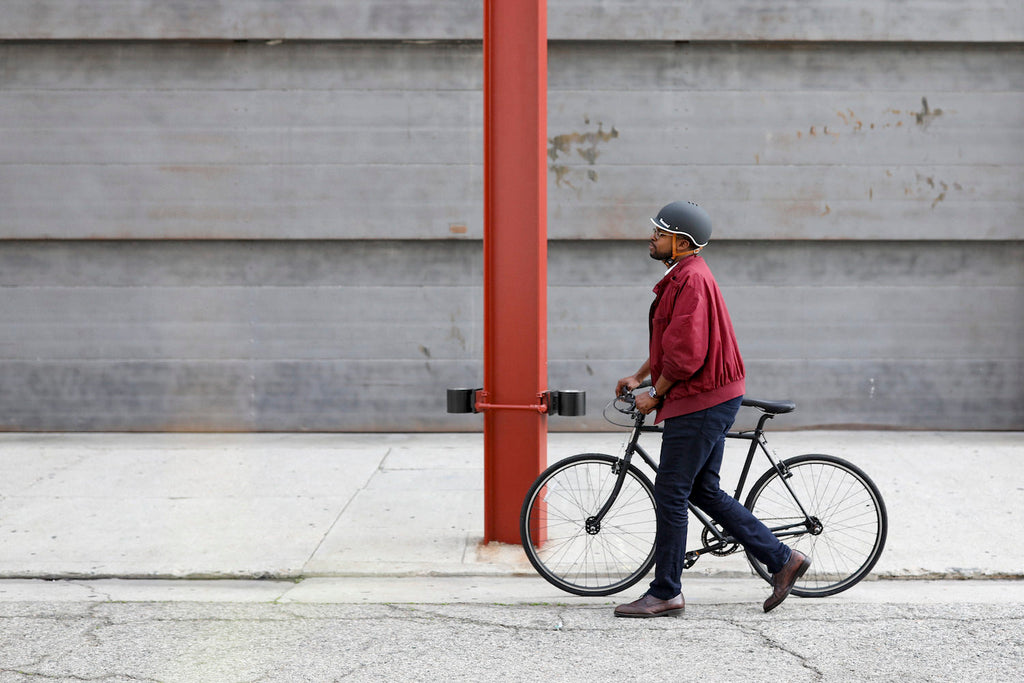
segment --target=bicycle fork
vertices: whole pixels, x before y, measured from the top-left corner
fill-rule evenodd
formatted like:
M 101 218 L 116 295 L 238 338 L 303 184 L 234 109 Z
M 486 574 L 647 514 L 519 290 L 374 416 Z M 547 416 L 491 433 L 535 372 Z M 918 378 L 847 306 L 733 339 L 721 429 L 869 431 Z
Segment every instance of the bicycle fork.
M 600 531 L 602 522 L 616 500 L 622 488 L 631 459 L 636 449 L 641 432 L 640 427 L 646 417 L 641 414 L 636 417 L 633 431 L 629 442 L 626 447 L 623 458 L 613 463 L 613 472 L 617 476 L 611 493 L 608 498 L 597 513 L 586 520 L 585 529 L 589 535 L 597 535 Z

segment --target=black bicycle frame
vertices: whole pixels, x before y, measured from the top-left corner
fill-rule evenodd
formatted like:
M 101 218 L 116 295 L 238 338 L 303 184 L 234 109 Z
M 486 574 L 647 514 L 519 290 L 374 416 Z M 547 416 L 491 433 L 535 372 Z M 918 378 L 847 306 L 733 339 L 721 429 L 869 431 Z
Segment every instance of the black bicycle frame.
M 764 435 L 764 424 L 775 415 L 764 412 L 753 430 L 728 432 L 726 438 L 745 440 L 750 443 L 734 496 L 735 500 L 740 500 L 756 451 L 760 448 L 778 474 L 804 517 L 804 522 L 769 529 L 778 537 L 795 536 L 807 533 L 815 524 L 788 483 L 790 475 L 787 465 L 773 454 Z M 597 514 L 587 520 L 586 525 L 588 532 L 594 534 L 598 533 L 603 519 L 617 498 L 623 484 L 628 467 L 634 454 L 639 454 L 646 464 L 656 473 L 658 469 L 657 463 L 638 442 L 641 433 L 662 432 L 662 427 L 643 425 L 646 415 L 636 414 L 632 435 L 625 450 L 613 489 L 608 499 Z M 709 517 L 692 503 L 688 503 L 688 509 L 714 538 L 715 542 L 707 544 L 702 548 L 685 552 L 684 568 L 689 568 L 702 554 L 719 552 L 728 547 L 738 545 L 738 540 L 723 533 Z

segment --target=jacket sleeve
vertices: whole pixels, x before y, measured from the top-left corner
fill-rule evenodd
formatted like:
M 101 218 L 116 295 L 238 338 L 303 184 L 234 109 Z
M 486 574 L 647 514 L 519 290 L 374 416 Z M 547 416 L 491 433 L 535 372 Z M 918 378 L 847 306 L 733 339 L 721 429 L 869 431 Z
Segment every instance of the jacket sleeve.
M 662 346 L 663 352 L 662 375 L 673 382 L 690 379 L 705 365 L 709 345 L 707 299 L 702 289 L 691 281 L 685 284 L 678 293 L 673 305 L 670 319 L 662 335 Z

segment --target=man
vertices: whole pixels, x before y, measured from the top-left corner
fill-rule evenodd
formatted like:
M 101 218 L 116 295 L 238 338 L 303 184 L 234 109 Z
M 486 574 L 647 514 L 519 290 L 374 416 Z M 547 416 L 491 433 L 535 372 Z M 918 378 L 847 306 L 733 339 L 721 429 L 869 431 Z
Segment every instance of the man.
M 687 503 L 689 499 L 716 520 L 773 574 L 773 591 L 763 606 L 766 613 L 785 600 L 797 579 L 807 571 L 811 559 L 781 543 L 759 520 L 718 486 L 726 433 L 735 419 L 745 388 L 745 372 L 730 318 L 714 277 L 699 252 L 710 242 L 711 222 L 707 213 L 693 202 L 674 202 L 664 206 L 653 221 L 655 228 L 649 242 L 650 258 L 664 262 L 669 269 L 654 289 L 655 297 L 649 316 L 649 357 L 636 373 L 618 380 L 616 394 L 636 389 L 649 374 L 654 386 L 636 396 L 636 408 L 646 415 L 657 409 L 657 422 L 665 422 L 659 468 L 655 483 L 657 526 L 655 549 L 655 576 L 646 594 L 634 602 L 616 607 L 614 615 L 624 617 L 676 616 L 686 608 L 681 585 L 687 526 Z

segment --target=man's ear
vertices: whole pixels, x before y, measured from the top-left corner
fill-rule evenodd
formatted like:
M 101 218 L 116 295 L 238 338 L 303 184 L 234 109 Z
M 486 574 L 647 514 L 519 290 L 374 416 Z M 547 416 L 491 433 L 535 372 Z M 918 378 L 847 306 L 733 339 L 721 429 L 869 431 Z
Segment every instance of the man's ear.
M 675 249 L 677 253 L 681 253 L 686 252 L 694 248 L 689 239 L 681 235 L 673 235 L 675 242 Z
M 693 247 L 689 239 L 678 235 L 673 235 L 673 244 L 672 255 L 670 260 L 674 263 L 677 259 L 682 257 L 696 254 L 701 249 Z

